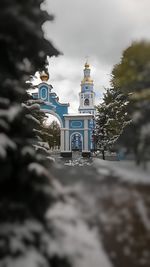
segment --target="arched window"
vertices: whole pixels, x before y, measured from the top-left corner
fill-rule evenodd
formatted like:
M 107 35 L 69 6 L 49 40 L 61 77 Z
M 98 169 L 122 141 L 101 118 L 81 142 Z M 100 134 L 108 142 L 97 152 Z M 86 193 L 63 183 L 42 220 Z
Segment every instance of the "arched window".
M 85 107 L 86 106 L 89 106 L 89 99 L 86 98 L 84 102 Z

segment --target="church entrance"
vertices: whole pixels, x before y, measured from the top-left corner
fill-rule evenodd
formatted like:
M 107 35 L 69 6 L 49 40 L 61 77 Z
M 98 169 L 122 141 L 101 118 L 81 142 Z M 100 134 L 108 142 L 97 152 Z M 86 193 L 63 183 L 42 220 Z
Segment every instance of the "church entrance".
M 82 137 L 80 133 L 73 133 L 71 136 L 71 150 L 73 151 L 77 151 L 82 152 L 83 144 L 83 142 Z

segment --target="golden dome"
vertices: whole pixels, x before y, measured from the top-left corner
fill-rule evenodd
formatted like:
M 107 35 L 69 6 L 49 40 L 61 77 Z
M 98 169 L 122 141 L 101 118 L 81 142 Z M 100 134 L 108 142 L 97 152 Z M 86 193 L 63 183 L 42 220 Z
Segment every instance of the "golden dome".
M 93 84 L 93 80 L 89 77 L 85 77 L 82 81 L 81 84 Z
M 40 79 L 43 81 L 48 81 L 49 77 L 49 74 L 44 71 L 40 72 Z
M 86 61 L 85 66 L 86 70 L 88 68 L 90 68 L 90 66 Z

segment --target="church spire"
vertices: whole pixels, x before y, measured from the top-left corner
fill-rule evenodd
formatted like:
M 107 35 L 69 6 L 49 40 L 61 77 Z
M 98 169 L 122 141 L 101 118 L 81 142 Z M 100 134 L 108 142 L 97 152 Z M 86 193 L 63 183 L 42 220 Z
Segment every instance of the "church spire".
M 93 91 L 94 84 L 92 79 L 91 76 L 91 69 L 89 64 L 86 60 L 86 62 L 84 66 L 84 77 L 82 81 L 81 82 L 81 92 L 79 94 L 80 103 L 79 110 L 80 113 L 87 113 L 94 114 L 95 112 L 94 103 L 95 93 Z
M 91 74 L 91 71 L 89 63 L 86 61 L 84 68 L 84 77 L 82 81 L 81 82 L 81 86 L 84 85 L 92 84 L 93 86 L 93 79 L 92 81 L 90 74 L 91 76 L 90 72 Z

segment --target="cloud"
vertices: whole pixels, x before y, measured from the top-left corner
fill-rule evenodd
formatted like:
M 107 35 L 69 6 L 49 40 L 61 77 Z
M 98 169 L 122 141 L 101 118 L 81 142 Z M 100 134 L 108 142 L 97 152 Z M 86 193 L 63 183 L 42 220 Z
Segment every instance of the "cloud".
M 64 55 L 50 61 L 50 69 L 51 81 L 53 84 L 62 101 L 72 102 L 76 109 L 78 108 L 78 95 L 80 88 L 80 83 L 82 76 L 83 66 L 85 62 L 85 57 L 89 55 L 89 61 L 93 67 L 92 72 L 95 84 L 95 88 L 98 98 L 102 95 L 103 87 L 109 86 L 110 74 L 112 68 L 120 59 L 123 50 L 134 40 L 139 40 L 145 38 L 149 38 L 149 34 L 150 16 L 149 17 L 150 4 L 150 0 L 94 0 L 90 1 L 84 0 L 47 0 L 45 6 L 47 10 L 55 15 L 55 20 L 53 23 L 47 22 L 44 26 L 45 34 L 48 39 L 52 40 L 57 48 L 64 53 Z
M 79 59 L 74 61 L 71 57 L 67 57 L 61 56 L 56 58 L 52 57 L 49 62 L 50 83 L 52 84 L 53 88 L 53 90 L 57 93 L 60 98 L 60 102 L 70 103 L 70 112 L 77 112 L 79 104 L 79 93 L 81 89 L 80 85 L 83 78 L 83 72 L 84 60 Z M 91 75 L 94 81 L 95 85 L 96 100 L 96 104 L 98 104 L 103 93 L 104 89 L 104 85 L 109 86 L 110 73 L 110 69 L 106 69 L 99 64 L 98 62 L 94 61 L 93 66 L 91 64 Z

